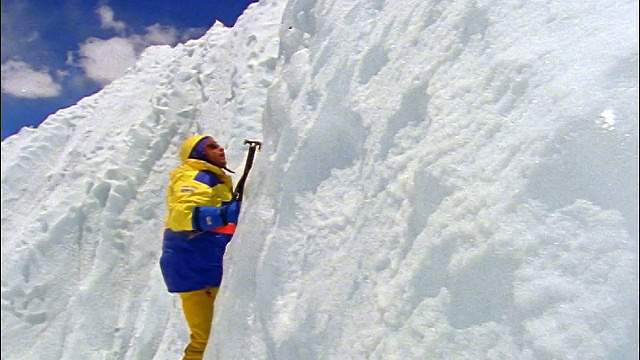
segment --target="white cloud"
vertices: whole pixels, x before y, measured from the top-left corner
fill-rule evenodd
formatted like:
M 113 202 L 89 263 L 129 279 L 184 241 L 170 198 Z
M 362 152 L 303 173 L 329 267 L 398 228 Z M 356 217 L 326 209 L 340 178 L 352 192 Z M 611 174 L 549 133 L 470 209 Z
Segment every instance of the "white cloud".
M 73 56 L 74 52 L 68 52 L 66 64 L 72 66 L 78 66 L 82 68 L 88 78 L 104 86 L 123 75 L 128 68 L 135 64 L 140 53 L 150 45 L 173 45 L 193 37 L 198 31 L 194 29 L 181 30 L 168 26 L 164 26 L 158 23 L 147 27 L 144 34 L 136 34 L 125 37 L 126 23 L 122 21 L 116 21 L 114 11 L 108 6 L 102 5 L 94 12 L 99 16 L 102 29 L 114 29 L 120 35 L 109 39 L 100 39 L 91 37 L 79 45 L 79 59 Z M 27 62 L 13 60 L 2 65 L 2 91 L 16 96 L 33 98 L 57 96 L 62 91 L 62 87 L 44 70 L 39 71 L 33 70 Z M 3 53 L 8 43 L 3 36 Z M 39 35 L 32 33 L 30 41 Z M 57 73 L 68 73 L 60 70 Z
M 95 38 L 90 38 L 80 45 L 80 61 L 79 66 L 83 68 L 89 78 L 104 86 L 123 75 L 127 68 L 135 64 L 139 54 L 147 47 L 153 45 L 176 45 L 180 40 L 180 33 L 176 28 L 155 24 L 146 28 L 146 33 L 142 35 L 134 35 L 127 37 L 114 37 L 106 40 Z M 112 28 L 122 35 L 127 26 L 123 21 L 114 21 L 114 12 L 109 6 L 103 5 L 95 11 L 100 17 L 102 28 Z M 69 59 L 66 63 L 73 63 Z
M 113 29 L 120 34 L 123 34 L 126 28 L 126 24 L 121 21 L 114 21 L 114 12 L 109 6 L 103 5 L 96 10 L 96 14 L 98 14 L 100 18 L 101 23 L 101 27 L 105 29 Z
M 80 45 L 80 65 L 84 70 L 87 76 L 101 84 L 105 85 L 118 78 L 123 75 L 127 68 L 135 64 L 137 56 L 134 46 L 131 41 L 125 38 L 115 37 L 110 39 L 105 40 L 94 38 L 90 38 L 84 43 Z
M 179 40 L 179 33 L 177 29 L 173 27 L 163 26 L 159 24 L 155 24 L 146 28 L 147 33 L 142 37 L 146 45 L 175 45 Z
M 126 38 L 122 37 L 116 37 L 105 40 L 96 38 L 90 38 L 80 45 L 80 61 L 79 66 L 83 68 L 87 76 L 93 80 L 103 85 L 107 84 L 123 75 L 127 68 L 134 65 L 137 60 L 139 54 L 147 47 L 153 45 L 176 45 L 179 41 L 179 34 L 178 30 L 172 27 L 161 26 L 160 24 L 156 24 L 147 28 L 147 33 L 144 35 L 134 35 Z M 71 63 L 68 59 L 67 63 Z
M 30 98 L 53 97 L 59 95 L 61 91 L 61 87 L 51 76 L 46 69 L 40 70 L 35 70 L 28 64 L 22 61 L 11 60 L 6 62 L 1 65 L 2 92 L 19 97 Z

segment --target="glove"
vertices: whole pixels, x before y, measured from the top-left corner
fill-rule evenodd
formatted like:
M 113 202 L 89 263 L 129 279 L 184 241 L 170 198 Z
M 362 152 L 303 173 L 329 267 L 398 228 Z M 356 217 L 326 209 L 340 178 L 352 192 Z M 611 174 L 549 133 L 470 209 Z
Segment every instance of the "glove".
M 232 201 L 223 203 L 224 209 L 224 219 L 225 223 L 232 223 L 237 224 L 239 215 L 241 208 L 241 201 Z

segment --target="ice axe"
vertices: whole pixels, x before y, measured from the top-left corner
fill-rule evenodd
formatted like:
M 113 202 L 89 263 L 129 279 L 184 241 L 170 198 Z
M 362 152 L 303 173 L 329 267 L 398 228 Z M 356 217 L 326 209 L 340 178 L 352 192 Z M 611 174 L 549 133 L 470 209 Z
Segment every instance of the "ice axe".
M 233 201 L 242 201 L 243 197 L 244 186 L 248 175 L 250 170 L 252 166 L 255 155 L 256 150 L 260 150 L 262 143 L 261 141 L 251 140 L 245 140 L 244 143 L 245 145 L 249 144 L 249 148 L 247 156 L 243 173 L 240 179 L 237 184 L 233 197 Z

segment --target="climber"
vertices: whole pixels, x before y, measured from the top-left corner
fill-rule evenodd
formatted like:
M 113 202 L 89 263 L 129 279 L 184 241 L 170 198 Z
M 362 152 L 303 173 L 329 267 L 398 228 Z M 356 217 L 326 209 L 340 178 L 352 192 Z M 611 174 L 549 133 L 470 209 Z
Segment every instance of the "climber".
M 223 258 L 226 247 L 233 235 L 241 207 L 241 201 L 233 200 L 232 178 L 224 171 L 228 171 L 224 148 L 210 136 L 194 135 L 184 141 L 178 153 L 182 164 L 172 171 L 166 197 L 168 212 L 166 216 L 160 267 L 169 292 L 179 294 L 182 304 L 183 313 L 190 330 L 190 341 L 185 350 L 183 360 L 202 359 L 211 331 L 214 309 L 214 301 L 222 281 L 223 269 Z

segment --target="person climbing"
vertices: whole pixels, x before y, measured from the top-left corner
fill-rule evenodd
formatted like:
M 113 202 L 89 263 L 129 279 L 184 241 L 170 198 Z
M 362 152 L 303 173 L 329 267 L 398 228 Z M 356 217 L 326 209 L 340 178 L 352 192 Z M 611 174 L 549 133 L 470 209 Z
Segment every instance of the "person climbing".
M 223 258 L 226 247 L 234 233 L 241 207 L 241 201 L 234 200 L 232 178 L 224 171 L 228 171 L 224 148 L 215 141 L 213 137 L 205 135 L 194 135 L 186 139 L 181 146 L 179 153 L 181 165 L 172 171 L 166 197 L 168 211 L 165 220 L 165 226 L 160 264 L 162 274 L 169 293 L 179 293 L 184 315 L 190 331 L 190 342 L 185 348 L 183 360 L 202 359 L 211 331 L 214 309 L 214 302 L 222 280 L 223 270 Z

